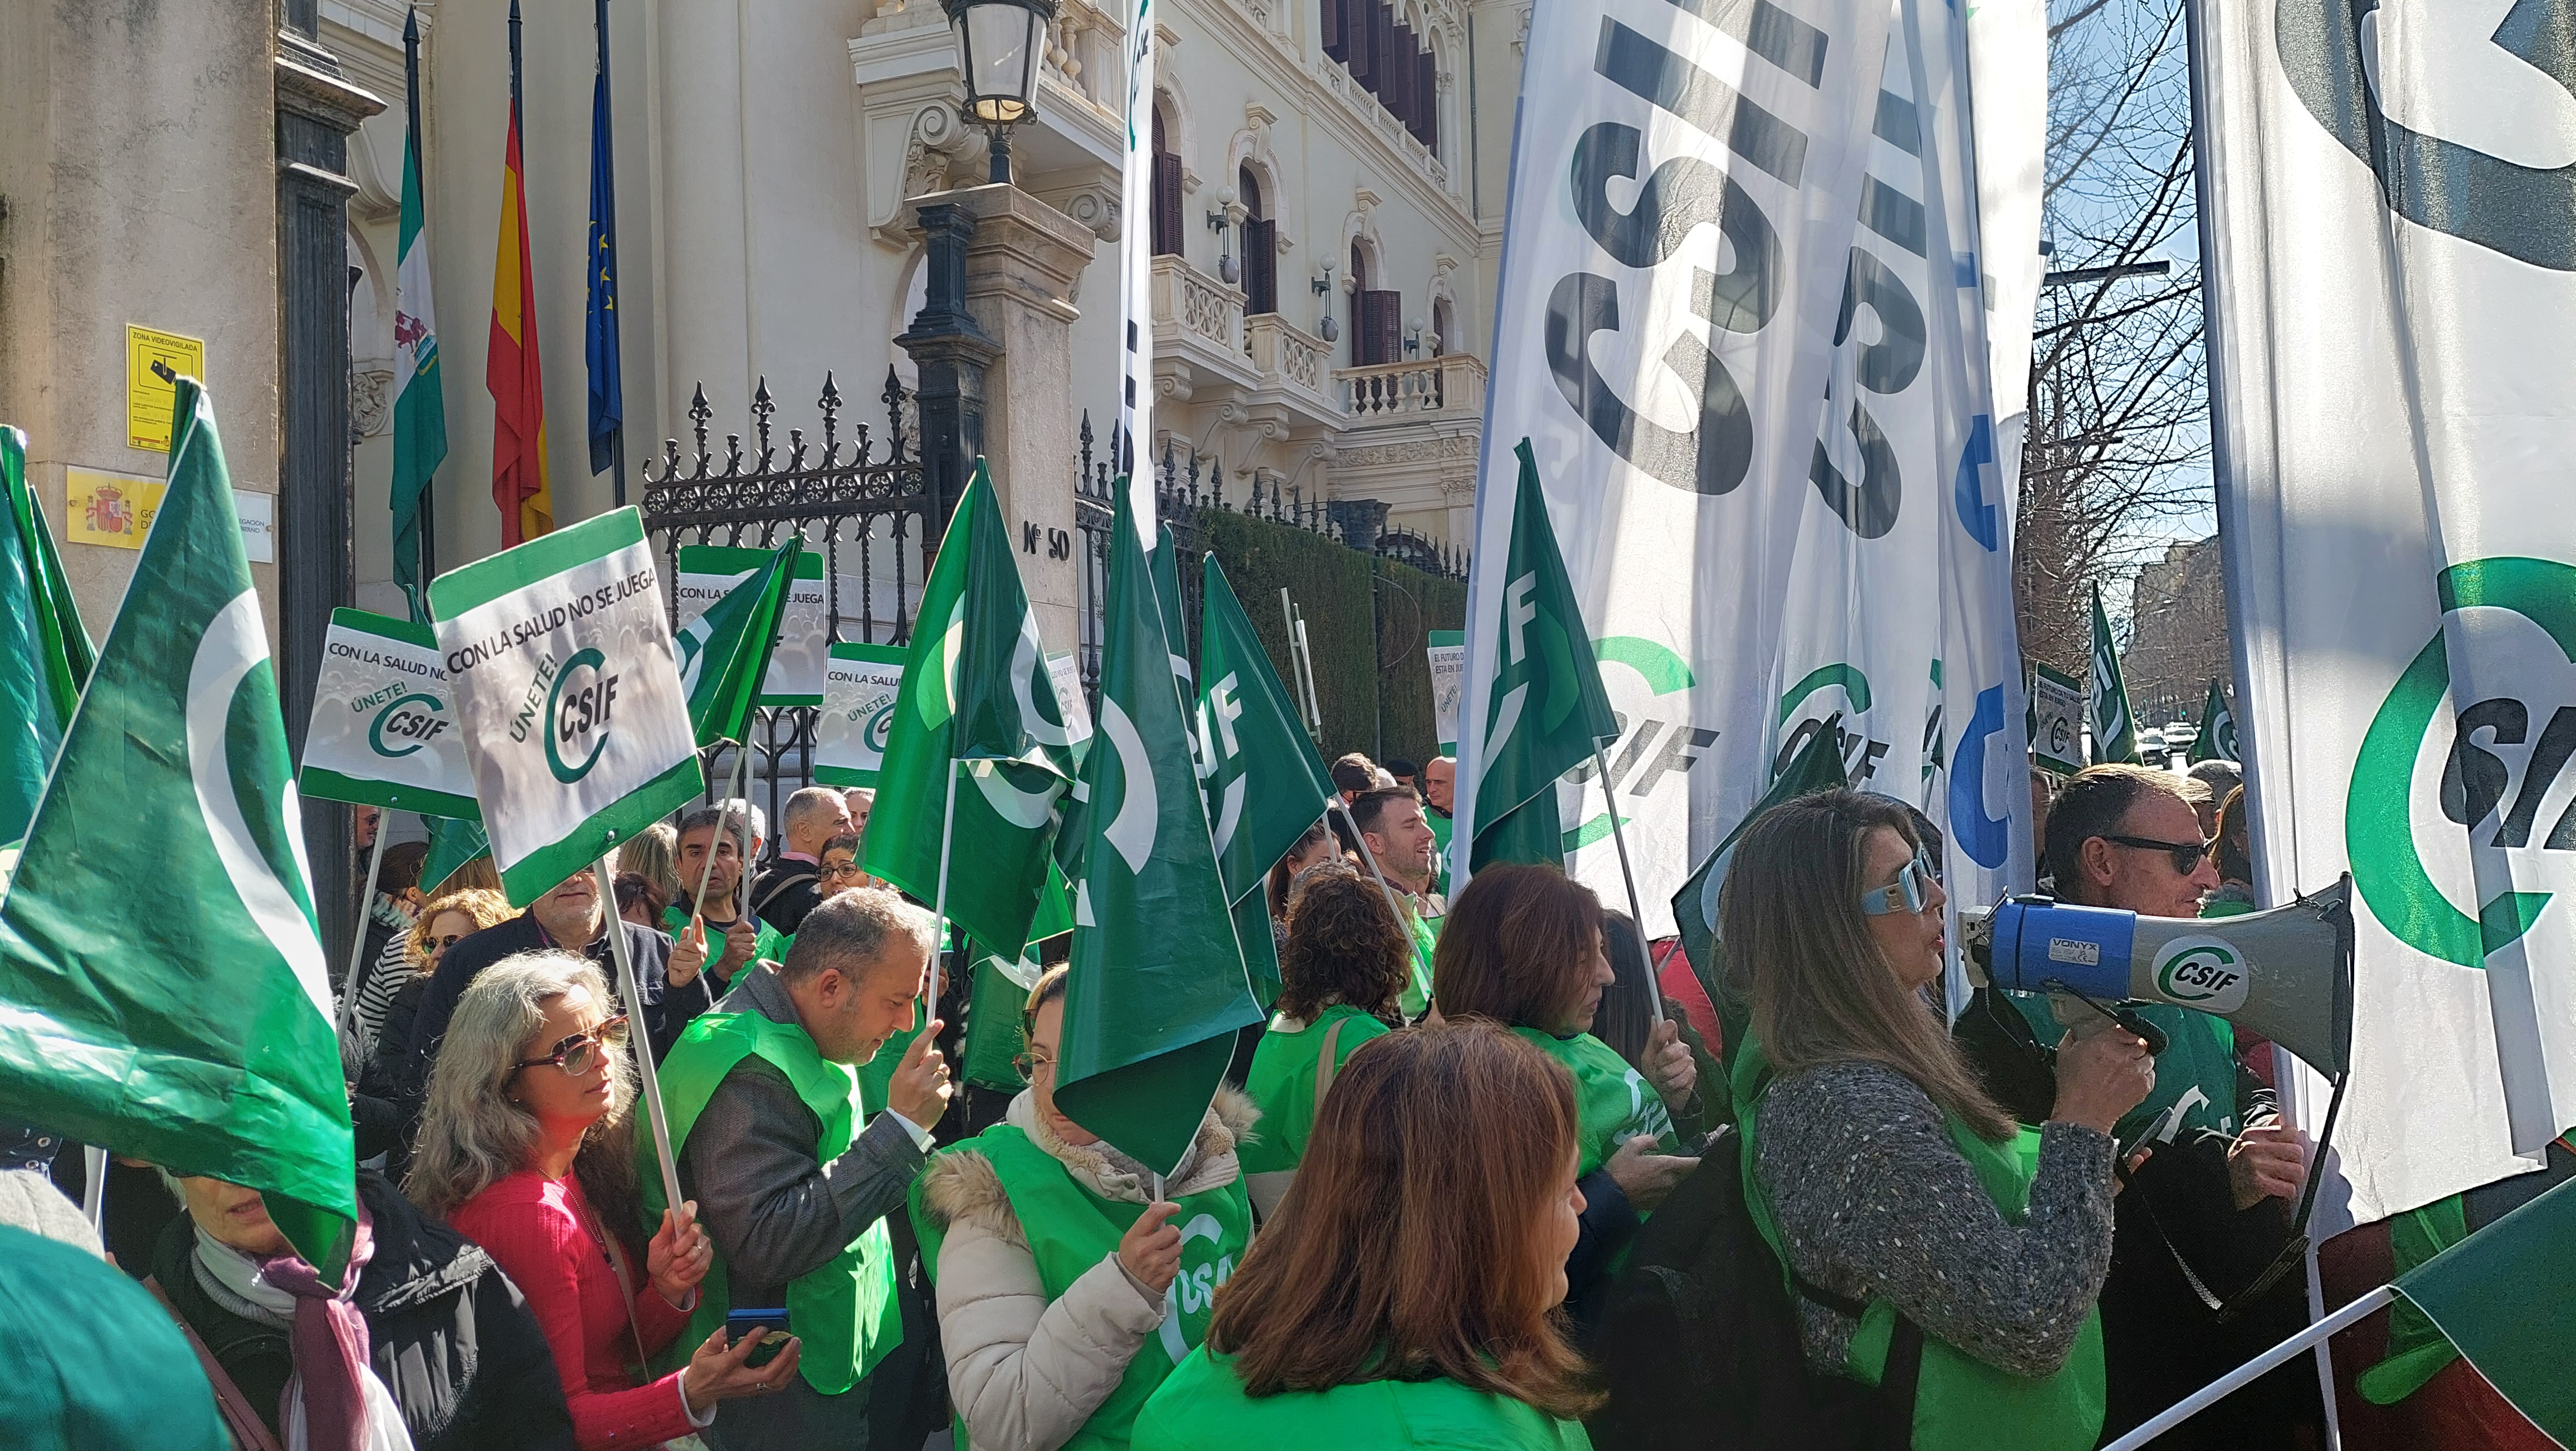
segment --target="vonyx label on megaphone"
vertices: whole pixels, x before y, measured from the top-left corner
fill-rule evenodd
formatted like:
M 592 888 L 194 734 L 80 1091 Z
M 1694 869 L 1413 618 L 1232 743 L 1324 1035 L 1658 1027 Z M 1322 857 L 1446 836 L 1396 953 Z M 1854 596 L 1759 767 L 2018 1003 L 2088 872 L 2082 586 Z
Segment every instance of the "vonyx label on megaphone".
M 2231 943 L 2213 936 L 2175 937 L 2158 950 L 2152 961 L 2152 982 L 2157 993 L 2168 1002 L 2208 1012 L 2229 1015 L 2243 1008 L 2250 986 L 2250 974 L 2243 957 Z

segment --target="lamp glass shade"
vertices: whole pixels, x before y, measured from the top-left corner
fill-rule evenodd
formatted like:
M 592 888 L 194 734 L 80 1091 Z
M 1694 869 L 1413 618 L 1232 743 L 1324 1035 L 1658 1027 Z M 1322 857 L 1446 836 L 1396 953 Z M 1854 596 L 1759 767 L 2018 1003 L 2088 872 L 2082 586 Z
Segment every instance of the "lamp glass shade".
M 1033 107 L 1039 60 L 1043 52 L 1043 17 L 1035 10 L 1011 0 L 988 0 L 964 5 L 956 12 L 969 111 L 982 123 L 1012 124 L 1026 117 Z

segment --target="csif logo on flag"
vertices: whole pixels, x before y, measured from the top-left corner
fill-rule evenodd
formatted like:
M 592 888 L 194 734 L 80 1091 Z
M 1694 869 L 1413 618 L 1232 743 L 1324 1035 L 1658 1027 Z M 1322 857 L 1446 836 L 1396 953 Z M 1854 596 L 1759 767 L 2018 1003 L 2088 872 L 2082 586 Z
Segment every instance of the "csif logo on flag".
M 2346 804 L 2346 845 L 2357 891 L 2374 917 L 2402 942 L 2428 957 L 2475 969 L 2528 934 L 2555 893 L 2519 890 L 2515 884 L 2547 881 L 2576 890 L 2576 806 L 2561 785 L 2576 745 L 2576 567 L 2557 560 L 2507 557 L 2466 562 L 2441 571 L 2436 584 L 2445 619 L 2387 692 L 2357 755 Z
M 1687 718 L 1695 676 L 1679 653 L 1653 640 L 1636 636 L 1609 636 L 1592 643 L 1621 733 L 1604 750 L 1610 778 L 1620 795 L 1641 798 L 1684 787 L 1719 731 L 1695 725 Z M 1564 833 L 1564 850 L 1571 852 L 1608 839 L 1614 834 L 1607 805 Z M 1597 768 L 1589 757 L 1571 769 L 1566 779 L 1579 784 L 1591 781 Z

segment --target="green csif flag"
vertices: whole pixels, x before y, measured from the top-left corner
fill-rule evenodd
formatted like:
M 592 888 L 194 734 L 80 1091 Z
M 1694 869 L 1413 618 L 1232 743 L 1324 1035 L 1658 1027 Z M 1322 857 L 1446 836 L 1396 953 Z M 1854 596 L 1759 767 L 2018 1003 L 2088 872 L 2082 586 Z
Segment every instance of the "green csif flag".
M 2394 1285 L 2517 1410 L 2562 1445 L 2576 1445 L 2576 1379 L 2567 1368 L 2576 1348 L 2576 1202 L 2576 1183 L 2562 1183 L 2400 1276 Z
M 1237 1030 L 1259 1020 L 1221 880 L 1180 701 L 1171 688 L 1171 656 L 1123 477 L 1116 487 L 1098 705 L 1099 741 L 1083 765 L 1091 836 L 1077 893 L 1056 1103 L 1068 1116 L 1158 1173 L 1171 1171 L 1185 1154 L 1230 1060 Z
M 1280 987 L 1265 888 L 1268 871 L 1318 819 L 1336 793 L 1327 769 L 1298 718 L 1285 687 L 1213 553 L 1204 560 L 1197 710 L 1209 821 L 1217 857 L 1255 993 L 1265 1005 L 1275 1000 Z
M 2088 683 L 2087 716 L 2092 738 L 2090 764 L 2139 763 L 2140 755 L 2131 712 L 2120 669 L 2116 647 L 2097 584 L 2091 593 L 2092 645 Z
M 1689 962 L 1713 1001 L 1724 1002 L 1718 958 L 1718 913 L 1720 894 L 1737 842 L 1755 819 L 1773 807 L 1802 795 L 1844 787 L 1848 783 L 1843 760 L 1843 737 L 1838 713 L 1828 717 L 1793 757 L 1786 768 L 1672 898 L 1679 939 Z
M 923 591 L 864 843 L 865 869 L 927 902 L 940 901 L 943 834 L 950 845 L 944 911 L 965 935 L 998 954 L 1015 959 L 1027 942 L 1047 879 L 1059 800 L 1073 771 L 1073 743 L 986 468 L 980 459 L 941 542 Z
M 334 1029 L 327 958 L 319 943 L 276 679 L 213 414 L 200 384 L 183 376 L 176 387 L 167 491 L 30 829 L 20 869 L 0 910 L 0 1097 L 14 1116 L 185 1176 L 211 1176 L 262 1191 L 272 1220 L 327 1282 L 341 1277 L 357 1212 L 353 1140 Z M 136 822 L 150 822 L 150 849 L 137 849 Z
M 26 833 L 64 733 L 95 660 L 45 522 L 25 481 L 25 434 L 14 427 L 0 426 L 0 487 L 5 487 L 10 521 L 0 532 L 0 731 L 5 731 L 6 750 L 0 753 L 0 844 L 16 842 Z
M 1598 743 L 1619 731 L 1549 518 L 1530 443 L 1526 438 L 1514 448 L 1520 467 L 1499 617 L 1479 622 L 1483 638 L 1499 643 L 1500 657 L 1485 718 L 1492 724 L 1480 750 L 1469 870 L 1494 862 L 1563 862 L 1563 833 L 1555 786 L 1558 777 L 1593 758 Z
M 2199 733 L 2188 753 L 2188 762 L 2192 764 L 2213 760 L 2240 761 L 2237 725 L 2226 700 L 2220 680 L 2214 676 L 2210 682 Z
M 803 541 L 794 535 L 763 564 L 673 635 L 690 718 L 700 749 L 723 740 L 746 742 L 769 662 L 777 644 L 780 620 Z

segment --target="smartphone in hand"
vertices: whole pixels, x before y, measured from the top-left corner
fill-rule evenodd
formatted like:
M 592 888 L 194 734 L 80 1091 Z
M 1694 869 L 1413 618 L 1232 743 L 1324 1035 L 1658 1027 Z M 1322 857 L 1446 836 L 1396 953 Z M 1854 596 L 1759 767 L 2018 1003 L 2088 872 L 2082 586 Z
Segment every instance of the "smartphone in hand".
M 778 1354 L 785 1344 L 789 1334 L 788 1311 L 784 1308 L 737 1308 L 727 1314 L 725 1324 L 728 1344 L 736 1343 L 745 1335 L 764 1330 L 772 1333 L 746 1358 L 745 1364 L 754 1368 L 765 1365 Z

